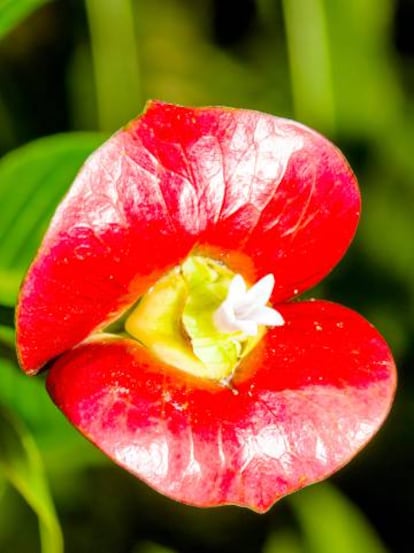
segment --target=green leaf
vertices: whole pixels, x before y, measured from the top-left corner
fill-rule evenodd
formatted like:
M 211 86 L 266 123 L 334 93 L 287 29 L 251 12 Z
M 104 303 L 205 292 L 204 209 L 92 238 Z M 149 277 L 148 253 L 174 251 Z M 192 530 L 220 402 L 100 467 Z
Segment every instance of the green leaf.
M 383 134 L 387 135 L 401 117 L 402 97 L 391 48 L 392 38 L 393 3 L 389 0 L 349 0 L 345 3 L 341 0 L 323 0 L 328 41 L 330 52 L 330 65 L 336 114 L 336 122 L 339 131 L 351 137 L 360 136 L 376 139 Z M 321 77 L 318 72 L 314 77 L 318 81 Z
M 267 540 L 263 549 L 261 553 L 304 553 L 303 545 L 300 540 L 297 534 L 291 530 L 285 529 L 272 533 Z
M 0 305 L 3 305 L 13 307 L 16 299 L 16 292 L 19 288 L 21 280 L 22 275 L 20 271 L 11 270 L 13 269 L 6 270 L 0 267 Z
M 47 449 L 59 450 L 63 447 L 79 446 L 79 442 L 84 440 L 76 433 L 54 405 L 46 391 L 43 377 L 31 378 L 24 374 L 12 361 L 2 358 L 0 362 L 0 404 L 17 414 L 22 421 L 35 435 L 38 442 Z M 77 459 L 69 458 L 67 464 L 71 464 L 72 460 L 76 463 Z
M 52 403 L 44 387 L 44 381 L 42 377 L 36 378 L 30 378 L 21 371 L 12 361 L 2 358 L 0 361 L 0 403 L 18 415 L 30 429 L 38 435 L 56 433 L 57 438 L 66 439 L 65 433 L 66 422 Z M 4 327 L 0 328 L 3 334 Z
M 20 421 L 11 416 L 8 411 L 0 409 L 0 471 L 24 498 L 38 517 L 41 542 L 42 553 L 63 553 L 63 540 L 59 522 L 57 518 L 45 475 L 41 457 L 35 442 L 29 432 Z
M 391 39 L 392 3 L 388 0 L 347 0 L 283 0 L 283 7 L 289 55 L 292 90 L 296 117 L 305 123 L 331 134 L 336 130 L 353 137 L 359 135 L 375 138 L 381 133 L 387 133 L 397 119 L 402 103 L 402 96 L 395 73 L 390 46 Z
M 335 125 L 335 101 L 332 81 L 330 44 L 328 36 L 328 23 L 323 0 L 284 0 L 282 3 L 286 29 L 290 65 L 291 83 L 296 116 L 299 120 L 332 133 Z
M 171 549 L 152 542 L 144 542 L 139 544 L 134 548 L 132 553 L 175 553 L 175 551 Z
M 132 5 L 132 0 L 86 0 L 86 5 L 89 23 L 96 87 L 99 120 L 101 129 L 113 131 L 135 116 L 144 107 L 141 98 L 140 67 L 137 48 L 137 44 Z M 108 43 L 117 46 L 108 48 Z
M 271 9 L 260 22 L 260 31 L 249 37 L 249 47 L 238 53 L 218 47 L 211 38 L 211 30 L 208 24 L 209 19 L 208 4 L 197 2 L 184 2 L 177 0 L 155 0 L 148 2 L 134 1 L 137 29 L 140 45 L 141 73 L 143 77 L 145 95 L 150 98 L 160 98 L 177 103 L 191 105 L 211 105 L 218 104 L 280 112 L 286 103 L 287 81 L 284 74 L 287 74 L 282 33 L 275 32 L 277 21 L 277 15 L 273 13 L 274 1 Z
M 16 26 L 27 16 L 41 6 L 50 1 L 51 0 L 0 0 L 0 38 L 1 38 Z
M 325 483 L 305 489 L 290 497 L 290 502 L 301 526 L 306 553 L 386 553 L 386 550 L 374 530 L 357 507 L 336 489 L 332 486 Z
M 0 324 L 0 341 L 8 347 L 14 349 L 15 347 L 15 334 L 13 329 L 7 326 Z
M 4 496 L 4 493 L 6 489 L 6 481 L 2 476 L 2 474 L 0 474 L 0 504 Z
M 14 363 L 7 359 L 0 358 L 0 403 L 18 416 L 33 434 L 42 450 L 50 474 L 58 474 L 67 473 L 87 466 L 107 464 L 108 460 L 101 452 L 86 440 L 77 432 L 73 428 L 61 413 L 54 405 L 46 391 L 43 377 L 30 378 L 21 371 Z M 5 327 L 0 327 L 2 334 Z
M 0 244 L 0 303 L 10 306 L 14 305 L 21 280 L 37 249 L 51 217 L 57 205 L 69 187 L 86 157 L 103 142 L 105 135 L 98 133 L 68 133 L 39 139 L 11 152 L 0 160 L 0 203 L 3 207 L 0 223 L 0 234 L 3 238 Z
M 412 207 L 414 200 L 414 194 L 412 190 L 406 192 L 396 183 L 391 187 L 379 182 L 367 199 L 367 210 L 361 224 L 360 240 L 372 259 L 381 264 L 385 269 L 393 274 L 403 282 L 407 280 L 412 283 L 414 260 L 414 251 L 411 240 L 406 239 L 414 234 L 414 223 L 412 215 Z

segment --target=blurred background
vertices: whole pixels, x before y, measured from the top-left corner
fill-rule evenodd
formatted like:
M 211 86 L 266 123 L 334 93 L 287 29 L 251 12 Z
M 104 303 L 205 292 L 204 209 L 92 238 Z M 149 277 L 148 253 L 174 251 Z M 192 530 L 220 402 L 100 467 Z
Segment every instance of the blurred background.
M 376 553 L 412 551 L 414 476 L 414 141 L 414 8 L 413 0 L 93 0 L 0 0 L 0 283 L 0 551 L 18 553 L 62 553 L 62 536 L 68 553 L 222 553 Z M 315 485 L 280 502 L 264 516 L 233 507 L 199 510 L 167 500 L 116 467 L 70 427 L 45 394 L 42 376 L 31 379 L 20 374 L 14 352 L 14 307 L 19 285 L 55 207 L 88 154 L 118 128 L 141 111 L 148 97 L 189 105 L 225 105 L 256 109 L 302 121 L 328 136 L 344 151 L 359 178 L 363 199 L 363 215 L 356 239 L 344 260 L 314 293 L 356 309 L 377 326 L 392 347 L 399 369 L 399 389 L 393 411 L 379 434 L 355 460 L 326 483 Z

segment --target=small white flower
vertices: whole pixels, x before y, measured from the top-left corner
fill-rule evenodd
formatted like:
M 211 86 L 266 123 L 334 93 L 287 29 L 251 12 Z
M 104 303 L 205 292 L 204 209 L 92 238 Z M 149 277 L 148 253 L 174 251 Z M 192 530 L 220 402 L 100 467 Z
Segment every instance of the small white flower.
M 214 314 L 214 322 L 218 330 L 222 332 L 229 333 L 239 331 L 243 332 L 246 336 L 253 336 L 257 335 L 259 325 L 270 326 L 281 326 L 285 323 L 282 315 L 276 310 L 266 305 L 270 298 L 275 282 L 274 276 L 271 273 L 261 279 L 248 290 L 245 282 L 241 275 L 236 275 L 231 282 L 229 287 L 228 294 L 226 298 Z

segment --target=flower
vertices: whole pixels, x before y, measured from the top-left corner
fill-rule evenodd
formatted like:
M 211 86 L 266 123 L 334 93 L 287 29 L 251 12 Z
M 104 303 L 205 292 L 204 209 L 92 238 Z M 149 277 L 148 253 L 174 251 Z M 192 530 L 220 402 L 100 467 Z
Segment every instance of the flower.
M 262 512 L 286 494 L 331 475 L 351 459 L 377 431 L 390 409 L 395 389 L 395 368 L 391 353 L 380 334 L 356 312 L 327 301 L 292 301 L 322 279 L 342 257 L 356 231 L 360 210 L 360 197 L 355 177 L 341 153 L 326 138 L 295 122 L 247 110 L 223 108 L 187 108 L 151 101 L 143 115 L 118 132 L 89 158 L 57 211 L 23 285 L 17 312 L 17 337 L 20 365 L 29 374 L 35 374 L 48 362 L 47 388 L 53 400 L 75 427 L 115 461 L 159 491 L 181 502 L 201 506 L 236 504 Z
M 273 274 L 269 274 L 264 277 L 247 291 L 246 283 L 241 275 L 236 275 L 230 283 L 227 296 L 221 304 L 214 314 L 214 320 L 216 327 L 225 332 L 241 331 L 248 336 L 257 336 L 259 329 L 259 325 L 268 326 L 280 326 L 284 324 L 284 320 L 278 311 L 266 305 L 270 298 L 274 286 L 275 280 Z

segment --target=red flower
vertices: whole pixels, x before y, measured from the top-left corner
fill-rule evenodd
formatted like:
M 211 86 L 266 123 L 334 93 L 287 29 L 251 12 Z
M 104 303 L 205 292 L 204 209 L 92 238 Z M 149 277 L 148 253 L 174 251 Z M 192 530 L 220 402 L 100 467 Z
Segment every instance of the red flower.
M 376 432 L 390 409 L 395 387 L 395 366 L 386 343 L 371 325 L 354 312 L 328 301 L 290 301 L 323 278 L 343 255 L 356 230 L 360 209 L 360 198 L 355 177 L 340 152 L 323 137 L 298 123 L 250 111 L 222 108 L 192 109 L 152 102 L 143 115 L 112 137 L 89 159 L 57 211 L 23 286 L 17 313 L 18 347 L 21 365 L 31 375 L 49 362 L 48 391 L 69 420 L 86 436 L 114 460 L 162 493 L 183 502 L 200 506 L 238 504 L 263 512 L 282 496 L 333 473 L 351 459 Z M 251 307 L 239 294 L 269 273 L 266 286 L 276 280 L 268 310 L 266 292 L 260 292 L 263 307 Z M 128 333 L 111 331 L 125 319 Z M 266 316 L 270 316 L 269 329 L 261 324 Z

